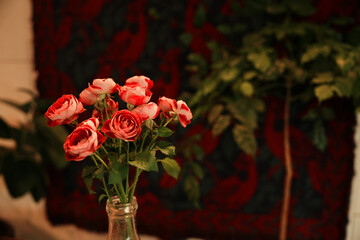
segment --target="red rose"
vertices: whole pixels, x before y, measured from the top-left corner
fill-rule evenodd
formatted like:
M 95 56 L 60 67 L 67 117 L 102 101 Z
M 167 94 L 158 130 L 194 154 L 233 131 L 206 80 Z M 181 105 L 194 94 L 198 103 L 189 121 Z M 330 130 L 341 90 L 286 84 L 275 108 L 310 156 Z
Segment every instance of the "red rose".
M 120 110 L 113 115 L 112 118 L 106 121 L 105 122 L 102 128 L 102 132 L 108 135 L 109 137 L 114 138 L 118 138 L 127 141 L 135 141 L 138 135 L 139 136 L 141 132 L 141 121 L 138 115 L 128 110 Z
M 132 110 L 132 112 L 137 114 L 142 122 L 143 121 L 150 119 L 153 119 L 157 117 L 159 113 L 160 109 L 158 105 L 156 103 L 152 102 L 150 102 L 150 103 L 137 106 L 136 108 Z
M 119 87 L 119 95 L 122 100 L 127 103 L 134 105 L 139 105 L 148 103 L 152 95 L 152 92 L 148 89 L 151 89 L 153 85 L 153 80 L 152 82 L 149 78 L 142 76 L 135 76 L 126 80 L 125 85 L 121 87 Z
M 77 100 L 73 95 L 63 95 L 62 97 L 57 100 L 54 104 L 52 104 L 44 115 L 47 120 L 47 125 L 52 127 L 54 126 L 58 126 L 58 125 L 70 123 L 77 119 L 79 113 L 81 113 L 84 109 L 82 103 Z
M 75 129 L 67 138 L 64 144 L 65 156 L 68 161 L 79 161 L 94 153 L 103 143 L 107 139 L 96 129 L 99 125 L 99 120 L 95 118 L 91 118 L 84 121 L 78 125 Z
M 193 116 L 189 108 L 185 102 L 181 100 L 177 101 L 177 107 L 175 110 L 175 111 L 179 118 L 179 120 L 181 124 L 184 128 L 190 123 Z
M 106 110 L 109 116 L 112 116 L 117 110 L 118 112 L 119 103 L 111 99 L 107 99 L 107 110 Z M 92 117 L 97 117 L 95 118 L 101 119 L 101 114 L 98 109 L 94 109 L 92 113 Z M 105 107 L 102 111 L 103 118 L 106 119 L 106 116 Z
M 104 94 L 110 94 L 115 92 L 118 90 L 118 86 L 114 81 L 113 79 L 109 78 L 105 79 L 94 79 L 92 85 L 89 84 L 89 87 L 83 90 L 80 94 L 80 101 L 86 105 L 92 105 L 97 102 L 99 95 Z
M 177 106 L 177 104 L 175 99 L 171 99 L 166 97 L 160 97 L 158 101 L 158 104 L 161 110 L 167 118 L 173 117 L 172 116 L 175 114 L 175 110 Z
M 177 115 L 182 126 L 185 127 L 190 123 L 193 116 L 190 109 L 184 101 L 180 100 L 176 102 L 176 100 L 167 98 L 166 97 L 162 97 L 158 99 L 158 104 L 161 110 L 168 119 L 176 114 Z
M 119 94 L 120 98 L 125 102 L 129 104 L 135 105 L 139 105 L 148 103 L 152 95 L 151 91 L 139 86 L 131 85 L 133 86 L 124 86 L 120 87 Z
M 144 88 L 148 90 L 152 88 L 153 86 L 153 81 L 148 78 L 144 76 L 134 76 L 126 80 L 125 85 L 128 86 L 138 86 Z

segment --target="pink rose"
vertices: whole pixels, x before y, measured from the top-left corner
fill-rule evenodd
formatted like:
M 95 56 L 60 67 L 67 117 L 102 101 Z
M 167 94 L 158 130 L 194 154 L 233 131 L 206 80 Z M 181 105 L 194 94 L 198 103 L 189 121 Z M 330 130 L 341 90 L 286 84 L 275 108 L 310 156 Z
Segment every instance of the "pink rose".
M 47 111 L 44 115 L 47 120 L 47 125 L 51 127 L 60 125 L 70 123 L 77 119 L 79 113 L 83 112 L 84 110 L 82 103 L 77 100 L 73 95 L 63 95 L 62 97 L 58 99 L 55 103 L 50 106 Z
M 128 86 L 138 86 L 144 88 L 148 90 L 152 88 L 153 86 L 153 81 L 148 78 L 149 77 L 141 76 L 134 76 L 126 80 L 125 85 Z
M 175 110 L 175 111 L 179 118 L 179 120 L 181 124 L 184 128 L 190 123 L 193 116 L 190 109 L 189 108 L 185 102 L 181 100 L 180 100 L 178 101 L 177 102 L 177 107 Z
M 89 84 L 89 87 L 83 90 L 80 94 L 80 101 L 86 105 L 92 105 L 97 102 L 99 95 L 104 94 L 110 94 L 115 92 L 118 90 L 118 86 L 114 81 L 113 79 L 109 78 L 105 79 L 94 79 L 92 85 Z
M 114 138 L 118 138 L 127 141 L 135 141 L 138 135 L 139 136 L 141 132 L 141 121 L 138 115 L 128 110 L 120 110 L 113 115 L 111 119 L 107 120 L 104 124 L 101 131 L 109 136 L 109 137 Z
M 97 129 L 99 125 L 99 120 L 95 118 L 91 118 L 84 121 L 78 125 L 75 129 L 67 138 L 64 144 L 65 156 L 68 161 L 80 161 L 92 154 L 101 146 L 106 139 Z
M 149 119 L 153 119 L 157 117 L 159 113 L 160 109 L 158 105 L 156 103 L 152 102 L 149 103 L 137 106 L 136 108 L 132 110 L 132 112 L 137 114 L 142 122 Z
M 108 115 L 111 116 L 117 111 L 118 111 L 119 103 L 111 99 L 107 99 L 107 110 L 105 111 L 105 108 L 101 111 L 104 119 L 106 119 L 106 111 L 107 111 Z M 97 117 L 95 118 L 101 119 L 101 114 L 98 109 L 94 109 L 92 113 L 92 117 Z
M 119 91 L 119 95 L 121 99 L 125 102 L 129 104 L 135 105 L 139 105 L 148 103 L 152 95 L 151 91 L 144 88 L 140 86 L 130 85 L 132 86 L 125 86 L 127 85 L 120 87 Z
M 176 114 L 177 115 L 182 126 L 185 127 L 190 123 L 193 116 L 189 108 L 185 102 L 181 100 L 177 101 L 173 99 L 170 99 L 165 97 L 161 97 L 158 101 L 158 104 L 161 110 L 167 118 L 170 118 Z
M 167 118 L 173 117 L 172 116 L 177 113 L 175 113 L 175 110 L 177 106 L 177 103 L 175 99 L 171 99 L 166 97 L 160 97 L 158 101 L 158 104 L 161 110 Z

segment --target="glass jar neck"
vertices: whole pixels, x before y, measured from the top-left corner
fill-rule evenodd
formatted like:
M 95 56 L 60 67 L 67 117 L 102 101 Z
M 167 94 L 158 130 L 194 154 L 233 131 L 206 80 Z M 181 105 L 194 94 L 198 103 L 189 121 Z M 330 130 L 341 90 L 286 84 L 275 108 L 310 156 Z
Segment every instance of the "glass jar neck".
M 131 217 L 135 216 L 137 211 L 138 207 L 137 201 L 135 195 L 132 199 L 132 201 L 133 202 L 124 204 L 120 201 L 119 197 L 116 196 L 112 198 L 112 204 L 108 199 L 106 205 L 106 210 L 109 217 Z

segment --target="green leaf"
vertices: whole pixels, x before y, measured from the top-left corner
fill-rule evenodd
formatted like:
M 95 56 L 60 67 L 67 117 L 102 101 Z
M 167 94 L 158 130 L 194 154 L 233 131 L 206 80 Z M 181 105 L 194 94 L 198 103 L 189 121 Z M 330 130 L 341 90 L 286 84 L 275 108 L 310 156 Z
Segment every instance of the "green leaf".
M 82 175 L 81 176 L 83 177 L 92 176 L 93 174 L 97 169 L 97 167 L 95 166 L 84 166 L 82 171 Z
M 313 8 L 310 4 L 306 2 L 290 1 L 288 4 L 290 8 L 292 11 L 300 16 L 309 16 L 315 13 L 316 12 L 315 8 Z
M 275 15 L 279 14 L 284 13 L 286 9 L 282 4 L 273 3 L 269 4 L 266 8 L 266 11 L 271 14 L 275 14 Z
M 159 144 L 157 148 L 157 149 L 161 151 L 164 154 L 168 156 L 173 156 L 177 155 L 175 153 L 175 146 L 171 145 L 164 148 L 159 147 Z
M 317 76 L 316 77 L 312 79 L 312 83 L 318 84 L 329 83 L 333 82 L 334 80 L 333 74 L 330 72 L 325 72 L 321 73 L 317 73 Z
M 35 200 L 39 200 L 45 193 L 46 186 L 45 181 L 45 173 L 40 165 L 36 163 L 34 159 L 28 158 L 24 158 L 20 160 L 16 159 L 15 153 L 9 152 L 7 156 L 3 162 L 3 173 L 5 181 L 10 194 L 14 197 L 19 197 L 23 195 L 28 192 L 32 193 Z
M 181 42 L 185 45 L 187 46 L 191 43 L 192 39 L 192 35 L 188 33 L 184 32 L 186 33 L 182 33 L 179 37 L 180 42 Z
M 331 50 L 328 45 L 313 45 L 309 47 L 308 47 L 301 57 L 301 63 L 303 63 L 303 64 L 316 59 L 317 57 L 321 55 L 326 57 L 330 54 Z
M 259 74 L 255 71 L 246 71 L 243 76 L 244 80 L 245 80 L 247 81 L 252 79 L 258 75 Z
M 161 126 L 157 128 L 156 134 L 161 137 L 167 137 L 171 136 L 174 132 L 170 129 L 166 127 Z
M 236 125 L 233 129 L 233 134 L 235 141 L 240 149 L 244 151 L 246 153 L 252 156 L 255 156 L 255 152 L 257 147 L 257 145 L 254 133 L 253 132 L 251 129 L 248 129 L 241 125 Z
M 312 139 L 314 144 L 319 150 L 324 151 L 326 147 L 327 143 L 327 141 L 326 132 L 322 121 L 320 120 L 319 120 L 315 122 L 313 128 L 313 135 Z
M 204 7 L 201 3 L 196 10 L 194 18 L 194 23 L 195 27 L 200 28 L 205 23 L 206 19 L 206 12 Z
M 93 178 L 94 177 L 98 179 L 102 179 L 104 175 L 105 171 L 105 169 L 104 165 L 102 165 L 98 168 L 97 169 L 93 174 Z
M 187 195 L 189 200 L 190 200 L 194 203 L 198 203 L 198 202 L 200 195 L 200 189 L 198 180 L 193 176 L 190 175 L 185 179 L 183 187 L 184 187 L 184 190 Z
M 161 163 L 163 167 L 167 174 L 168 174 L 176 179 L 178 178 L 181 169 L 177 162 L 173 159 L 167 158 L 165 158 L 158 161 L 162 162 Z
M 83 179 L 89 193 L 89 194 L 93 194 L 96 193 L 92 188 L 93 179 L 91 175 L 90 175 L 83 177 Z
M 33 103 L 32 102 L 28 102 L 23 104 L 16 103 L 10 100 L 4 99 L 0 99 L 0 102 L 4 103 L 15 108 L 16 108 L 21 111 L 25 113 L 29 112 L 29 111 L 32 107 Z
M 194 173 L 199 179 L 203 179 L 204 177 L 204 173 L 202 167 L 200 166 L 201 165 L 195 162 L 192 162 L 190 166 L 191 166 L 191 168 Z
M 341 77 L 337 77 L 336 79 L 335 77 L 335 85 L 344 96 L 349 97 L 352 95 L 353 88 L 354 82 L 354 80 L 350 78 Z
M 245 96 L 250 97 L 252 96 L 254 92 L 254 88 L 252 84 L 248 82 L 242 82 L 240 88 L 242 92 Z
M 11 136 L 12 138 L 11 129 L 8 125 L 4 120 L 0 118 L 0 138 L 11 138 Z
M 193 153 L 194 153 L 197 160 L 202 161 L 204 159 L 205 155 L 204 151 L 202 147 L 196 144 L 193 144 L 192 147 Z
M 99 204 L 104 198 L 107 198 L 107 195 L 105 194 L 101 194 L 98 199 Z
M 148 171 L 153 171 L 158 172 L 158 168 L 157 163 L 155 156 L 148 152 L 143 152 L 135 155 L 135 159 L 133 161 L 129 161 L 129 164 L 143 170 Z
M 236 77 L 238 77 L 239 71 L 239 69 L 235 67 L 230 67 L 232 68 L 226 68 L 221 72 L 219 76 L 221 80 L 223 80 L 225 82 L 229 82 L 235 80 Z
M 208 122 L 211 124 L 215 121 L 222 112 L 224 108 L 225 107 L 221 104 L 217 104 L 213 106 L 209 113 L 208 118 Z
M 268 70 L 271 65 L 271 61 L 268 55 L 263 51 L 259 53 L 257 53 L 253 52 L 248 54 L 247 57 L 248 60 L 253 64 L 255 68 L 264 73 L 265 72 Z
M 334 89 L 333 85 L 329 85 L 323 84 L 324 85 L 317 86 L 315 89 L 315 94 L 318 99 L 320 102 L 328 99 L 334 96 Z
M 220 115 L 215 121 L 215 122 L 212 127 L 212 132 L 213 136 L 216 136 L 220 134 L 229 126 L 230 126 L 231 120 L 231 116 L 229 115 Z
M 122 182 L 126 177 L 129 172 L 129 167 L 127 164 L 119 163 L 121 162 L 117 162 L 111 165 L 111 169 L 109 175 L 109 184 L 118 184 Z

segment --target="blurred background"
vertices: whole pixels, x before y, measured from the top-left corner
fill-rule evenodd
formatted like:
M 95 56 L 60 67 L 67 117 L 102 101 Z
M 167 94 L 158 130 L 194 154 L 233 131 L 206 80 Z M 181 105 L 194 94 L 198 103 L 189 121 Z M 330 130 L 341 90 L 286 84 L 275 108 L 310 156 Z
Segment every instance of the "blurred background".
M 355 0 L 318 0 L 308 1 L 286 0 L 226 0 L 222 1 L 194 0 L 165 2 L 158 0 L 0 0 L 0 204 L 0 234 L 25 239 L 106 239 L 107 219 L 104 202 L 97 202 L 102 189 L 95 184 L 98 194 L 89 195 L 81 176 L 82 163 L 65 162 L 62 145 L 70 130 L 63 127 L 47 128 L 43 114 L 49 105 L 63 94 L 78 94 L 95 78 L 112 78 L 121 85 L 132 75 L 146 75 L 154 81 L 153 101 L 162 96 L 185 100 L 193 111 L 194 119 L 186 129 L 178 129 L 172 140 L 177 148 L 177 160 L 183 169 L 177 182 L 165 173 L 142 175 L 136 195 L 139 203 L 137 218 L 138 229 L 145 239 L 278 239 L 281 231 L 281 223 L 286 222 L 286 239 L 360 239 L 359 180 L 356 173 L 360 165 L 357 143 L 360 137 L 357 122 L 360 91 L 360 3 Z

